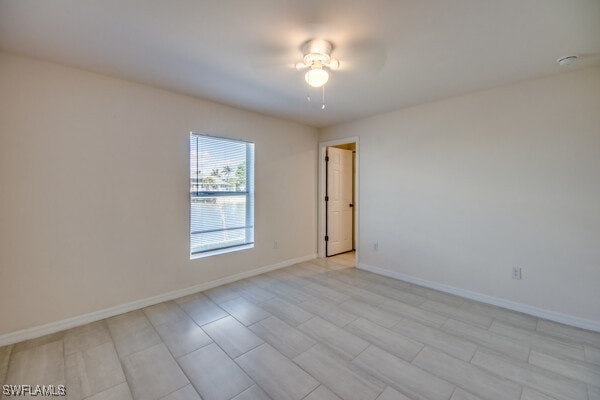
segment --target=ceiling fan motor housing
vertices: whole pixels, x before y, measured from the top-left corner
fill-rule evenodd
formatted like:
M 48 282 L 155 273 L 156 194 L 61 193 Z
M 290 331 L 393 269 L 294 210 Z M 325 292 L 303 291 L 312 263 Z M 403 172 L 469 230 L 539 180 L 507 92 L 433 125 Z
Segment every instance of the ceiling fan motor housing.
M 304 53 L 303 62 L 305 67 L 322 68 L 323 65 L 333 70 L 337 69 L 339 65 L 338 61 L 331 58 L 331 52 L 333 49 L 333 45 L 329 41 L 321 39 L 314 39 L 306 42 L 302 47 L 303 55 Z
M 306 55 L 312 53 L 319 54 L 323 54 L 330 55 L 333 48 L 332 44 L 329 41 L 321 39 L 314 39 L 306 42 L 302 47 L 303 53 Z

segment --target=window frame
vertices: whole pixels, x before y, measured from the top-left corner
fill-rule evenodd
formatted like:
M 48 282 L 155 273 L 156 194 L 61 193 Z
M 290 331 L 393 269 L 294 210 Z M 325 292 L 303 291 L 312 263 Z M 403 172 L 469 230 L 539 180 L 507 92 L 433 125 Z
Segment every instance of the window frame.
M 190 260 L 221 254 L 229 253 L 254 248 L 254 242 L 255 229 L 254 222 L 254 168 L 255 164 L 254 149 L 254 143 L 243 139 L 237 139 L 195 132 L 190 132 L 188 157 L 189 167 L 189 184 L 188 188 L 189 194 L 189 224 L 188 228 L 189 238 L 189 252 Z M 192 191 L 192 151 L 192 139 L 195 137 L 201 137 L 245 144 L 246 155 L 245 158 L 245 178 L 246 184 L 245 191 Z M 210 232 L 208 231 L 192 231 L 192 197 L 234 197 L 245 196 L 246 200 L 245 215 L 245 226 L 232 228 L 218 229 L 213 231 L 220 231 L 244 229 L 245 242 L 241 244 L 225 246 L 207 250 L 199 251 L 193 251 L 192 240 L 192 235 Z M 248 242 L 248 231 L 250 228 L 252 239 Z

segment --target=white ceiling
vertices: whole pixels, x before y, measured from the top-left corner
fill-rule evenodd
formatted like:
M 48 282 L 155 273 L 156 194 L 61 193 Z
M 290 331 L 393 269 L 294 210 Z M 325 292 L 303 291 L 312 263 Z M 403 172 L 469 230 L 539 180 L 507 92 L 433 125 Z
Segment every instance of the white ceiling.
M 442 98 L 565 71 L 554 62 L 558 57 L 569 54 L 580 54 L 582 60 L 568 69 L 600 64 L 600 0 L 216 0 L 51 0 L 0 0 L 0 49 L 143 83 L 286 119 L 320 127 Z M 320 90 L 311 89 L 313 102 L 306 102 L 308 88 L 301 73 L 292 68 L 292 64 L 301 59 L 300 44 L 314 36 L 332 40 L 335 46 L 333 55 L 341 60 L 341 70 L 333 73 L 326 87 L 326 110 L 320 110 Z

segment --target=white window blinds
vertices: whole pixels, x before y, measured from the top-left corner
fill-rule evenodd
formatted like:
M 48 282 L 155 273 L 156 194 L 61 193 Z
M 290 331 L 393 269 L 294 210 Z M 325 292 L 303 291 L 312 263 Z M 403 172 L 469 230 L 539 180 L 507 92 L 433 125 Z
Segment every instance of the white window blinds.
M 254 209 L 253 205 L 254 155 L 254 145 L 247 142 L 201 135 L 191 134 L 190 139 L 190 194 L 191 198 L 190 251 L 192 256 L 217 250 L 232 249 L 241 246 L 251 246 L 254 241 Z

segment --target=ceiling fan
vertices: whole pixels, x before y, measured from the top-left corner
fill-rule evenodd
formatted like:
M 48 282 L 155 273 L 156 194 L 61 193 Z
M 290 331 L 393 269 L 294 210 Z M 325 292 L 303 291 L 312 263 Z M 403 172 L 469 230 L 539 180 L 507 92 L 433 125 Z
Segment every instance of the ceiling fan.
M 346 76 L 346 79 L 369 79 L 382 69 L 386 62 L 387 54 L 385 47 L 381 41 L 371 37 L 365 37 L 346 27 L 336 27 L 315 22 L 311 22 L 289 30 L 290 34 L 284 39 L 277 43 L 271 39 L 261 46 L 261 51 L 254 51 L 254 55 L 262 53 L 261 63 L 256 65 L 264 67 L 277 67 L 286 66 L 295 71 L 305 71 L 304 79 L 310 88 L 321 89 L 323 99 L 321 109 L 325 108 L 324 96 L 325 84 L 329 82 L 331 73 L 338 71 Z M 305 38 L 299 49 L 302 54 L 301 59 L 290 60 L 291 52 L 290 42 Z M 310 93 L 306 98 L 310 102 Z
M 324 86 L 327 82 L 329 78 L 329 74 L 327 70 L 335 71 L 339 69 L 340 64 L 338 60 L 331 57 L 331 51 L 334 49 L 332 43 L 323 39 L 313 39 L 306 42 L 302 45 L 303 59 L 295 64 L 295 68 L 298 70 L 310 69 L 305 74 L 305 81 L 311 86 L 317 88 Z

